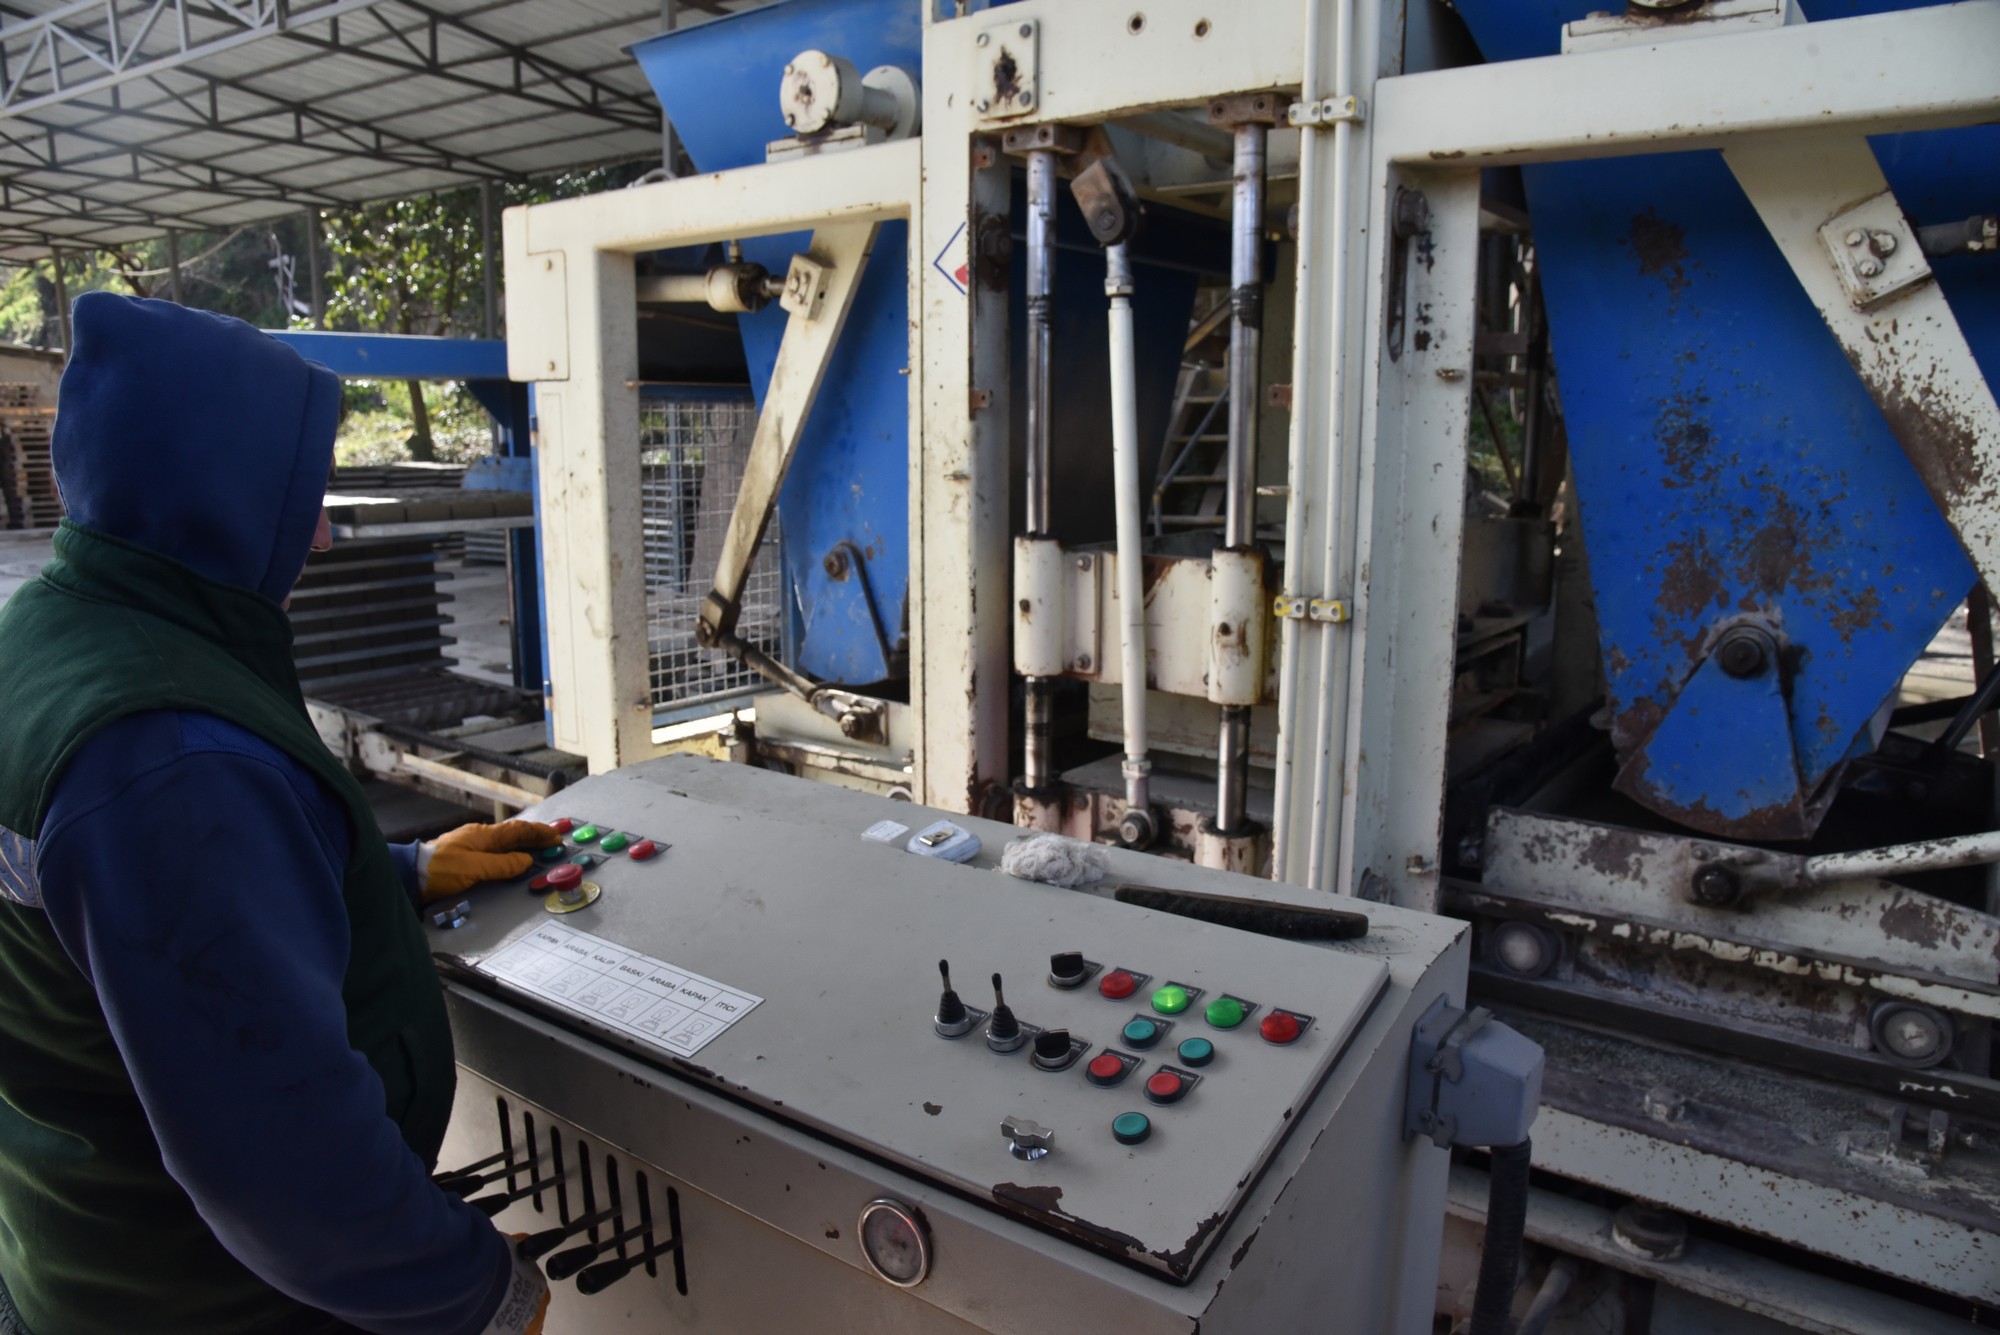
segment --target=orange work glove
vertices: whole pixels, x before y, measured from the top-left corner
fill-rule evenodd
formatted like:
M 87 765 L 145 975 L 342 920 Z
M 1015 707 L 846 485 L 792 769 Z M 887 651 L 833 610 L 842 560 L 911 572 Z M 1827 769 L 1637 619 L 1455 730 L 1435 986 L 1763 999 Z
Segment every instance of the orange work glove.
M 561 844 L 562 836 L 548 825 L 518 820 L 495 824 L 468 824 L 454 829 L 423 846 L 422 898 L 427 902 L 456 895 L 481 882 L 516 877 L 527 870 L 534 863 L 529 851 Z

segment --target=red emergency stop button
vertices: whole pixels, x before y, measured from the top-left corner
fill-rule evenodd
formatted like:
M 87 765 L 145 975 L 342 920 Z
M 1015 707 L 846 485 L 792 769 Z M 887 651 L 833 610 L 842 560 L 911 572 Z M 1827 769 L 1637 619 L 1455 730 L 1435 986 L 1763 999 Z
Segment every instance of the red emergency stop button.
M 1101 1086 L 1117 1085 L 1127 1074 L 1127 1065 L 1120 1057 L 1107 1052 L 1099 1055 L 1090 1062 L 1086 1069 L 1087 1079 L 1093 1084 Z
M 1148 1098 L 1158 1103 L 1176 1103 L 1186 1091 L 1187 1082 L 1180 1074 L 1169 1070 L 1160 1070 L 1147 1079 L 1144 1089 Z
M 550 889 L 560 891 L 573 888 L 581 882 L 584 868 L 573 863 L 567 863 L 553 869 L 547 873 L 547 883 Z
M 1130 997 L 1137 989 L 1137 979 L 1130 972 L 1120 969 L 1115 969 L 1106 973 L 1101 979 L 1099 985 L 1100 993 L 1107 998 L 1118 1000 Z
M 1286 1012 L 1275 1011 L 1261 1020 L 1260 1033 L 1264 1039 L 1275 1044 L 1288 1044 L 1296 1040 L 1302 1031 L 1298 1018 Z
M 645 861 L 659 853 L 659 848 L 655 841 L 648 839 L 642 839 L 632 844 L 628 852 L 628 857 L 635 861 Z
M 548 822 L 549 827 L 560 834 L 568 834 L 574 827 L 575 822 L 569 818 L 557 818 Z

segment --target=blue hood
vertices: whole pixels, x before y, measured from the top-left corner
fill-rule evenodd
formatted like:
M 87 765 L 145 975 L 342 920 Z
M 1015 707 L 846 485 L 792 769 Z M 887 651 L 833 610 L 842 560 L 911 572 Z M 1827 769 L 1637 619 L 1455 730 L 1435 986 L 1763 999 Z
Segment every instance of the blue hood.
M 240 320 L 167 302 L 91 291 L 75 300 L 72 319 L 74 354 L 62 377 L 52 443 L 53 464 L 67 514 L 77 522 L 182 562 L 204 575 L 282 603 L 302 571 L 325 494 L 342 394 L 337 376 Z

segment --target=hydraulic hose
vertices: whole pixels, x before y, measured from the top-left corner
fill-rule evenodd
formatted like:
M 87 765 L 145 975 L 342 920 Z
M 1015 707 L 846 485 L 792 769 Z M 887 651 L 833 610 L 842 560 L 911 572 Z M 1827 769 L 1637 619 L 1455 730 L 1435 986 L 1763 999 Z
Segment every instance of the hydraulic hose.
M 1507 1335 L 1520 1269 L 1527 1211 L 1531 1141 L 1525 1140 L 1515 1145 L 1491 1148 L 1489 1195 L 1481 1259 L 1469 1335 Z

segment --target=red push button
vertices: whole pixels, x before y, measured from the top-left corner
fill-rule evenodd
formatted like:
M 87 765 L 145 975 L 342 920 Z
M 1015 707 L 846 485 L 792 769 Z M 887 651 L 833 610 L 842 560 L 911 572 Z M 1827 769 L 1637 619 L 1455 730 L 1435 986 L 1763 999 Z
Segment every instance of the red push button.
M 547 883 L 550 889 L 560 891 L 573 888 L 581 882 L 584 868 L 573 863 L 567 863 L 547 872 Z
M 1118 1083 L 1126 1073 L 1126 1065 L 1118 1056 L 1108 1053 L 1103 1053 L 1091 1061 L 1086 1068 L 1087 1078 L 1094 1084 L 1106 1086 Z
M 1282 1012 L 1273 1012 L 1262 1020 L 1260 1027 L 1261 1034 L 1264 1039 L 1275 1044 L 1289 1044 L 1299 1037 L 1301 1030 L 1298 1020 L 1292 1015 Z
M 628 857 L 635 861 L 645 861 L 656 855 L 659 850 L 658 845 L 650 839 L 642 839 L 632 844 L 628 852 Z
M 561 834 L 568 834 L 574 828 L 575 822 L 569 818 L 558 818 L 547 822 L 550 828 Z
M 529 883 L 530 891 L 539 893 L 549 890 L 549 877 L 547 873 L 542 873 L 534 877 Z
M 1181 1076 L 1171 1071 L 1162 1070 L 1149 1077 L 1145 1086 L 1146 1095 L 1158 1103 L 1169 1103 L 1177 1101 L 1185 1092 L 1186 1082 Z
M 1132 996 L 1137 989 L 1137 979 L 1130 973 L 1121 969 L 1115 969 L 1105 974 L 1099 984 L 1100 993 L 1107 998 L 1118 1000 Z

